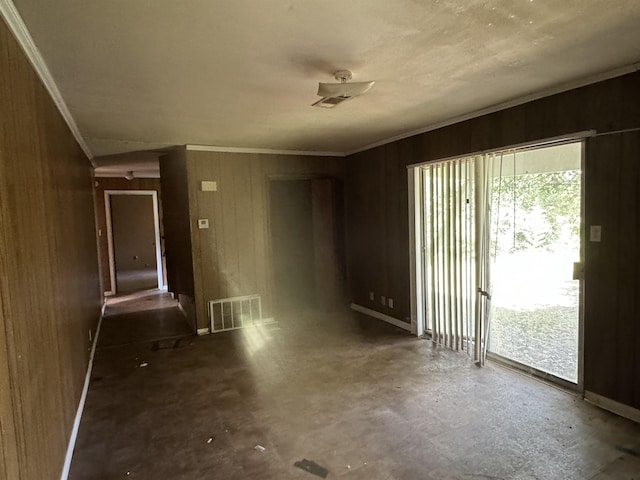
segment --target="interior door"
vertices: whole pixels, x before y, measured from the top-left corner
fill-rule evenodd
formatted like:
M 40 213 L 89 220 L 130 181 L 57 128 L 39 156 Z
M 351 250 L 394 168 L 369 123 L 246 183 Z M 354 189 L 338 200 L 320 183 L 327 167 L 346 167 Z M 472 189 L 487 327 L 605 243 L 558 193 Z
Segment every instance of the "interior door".
M 275 179 L 270 182 L 270 213 L 275 291 L 278 304 L 281 309 L 304 307 L 331 309 L 343 304 L 344 299 L 344 234 L 342 200 L 342 184 L 335 178 Z

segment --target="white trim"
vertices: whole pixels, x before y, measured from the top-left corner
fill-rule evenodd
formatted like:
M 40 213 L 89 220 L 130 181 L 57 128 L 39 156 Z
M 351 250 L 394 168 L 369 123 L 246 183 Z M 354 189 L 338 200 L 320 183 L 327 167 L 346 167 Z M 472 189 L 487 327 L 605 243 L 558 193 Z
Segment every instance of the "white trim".
M 411 331 L 418 336 L 424 335 L 425 331 L 425 327 L 423 301 L 423 295 L 424 289 L 422 280 L 423 278 L 422 267 L 423 263 L 422 256 L 422 209 L 420 179 L 417 169 L 413 168 L 407 171 L 408 178 L 409 234 L 410 244 L 409 248 L 410 256 L 410 292 L 411 314 Z
M 0 13 L 19 44 L 44 85 L 76 140 L 94 167 L 96 167 L 92 154 L 62 96 L 53 77 L 46 64 L 46 63 L 29 32 L 28 29 L 15 6 L 11 0 L 0 0 Z
M 605 72 L 549 88 L 475 111 L 455 117 L 418 129 L 375 142 L 359 148 L 346 152 L 346 156 L 352 155 L 397 141 L 432 131 L 458 123 L 482 116 L 494 113 L 547 97 L 607 80 L 640 70 L 640 63 L 635 63 Z
M 293 155 L 310 156 L 340 157 L 344 157 L 347 155 L 342 152 L 307 151 L 301 150 L 283 150 L 263 148 L 228 147 L 224 146 L 191 145 L 190 145 L 186 145 L 186 151 L 193 151 L 215 152 L 238 153 L 265 154 Z
M 105 213 L 107 236 L 109 268 L 110 284 L 110 291 L 113 296 L 117 293 L 115 278 L 116 279 L 115 269 L 113 240 L 112 231 L 111 209 L 110 204 L 110 197 L 106 190 L 104 194 Z
M 586 401 L 592 404 L 616 414 L 629 419 L 637 423 L 640 423 L 640 410 L 625 404 L 616 401 L 589 391 L 585 391 L 584 397 Z
M 211 333 L 211 332 L 209 328 L 199 328 L 201 329 L 197 329 L 197 335 L 200 336 L 207 335 Z
M 412 332 L 412 325 L 408 323 L 387 315 L 351 302 L 350 308 L 355 311 L 359 312 L 374 318 L 384 321 L 393 325 L 399 328 Z
M 158 204 L 157 191 L 153 190 L 104 190 L 105 213 L 106 217 L 109 269 L 111 288 L 109 292 L 112 295 L 117 293 L 113 236 L 111 211 L 110 200 L 110 195 L 150 195 L 152 198 L 154 221 L 154 231 L 156 247 L 157 288 L 162 290 L 164 286 L 159 226 L 159 209 Z
M 106 291 L 104 292 L 104 296 L 107 297 L 115 295 L 115 292 L 111 290 L 110 291 Z
M 585 324 L 585 310 L 584 306 L 585 298 L 585 280 L 584 273 L 578 281 L 578 355 L 577 359 L 578 369 L 577 387 L 580 392 L 584 392 L 585 386 L 585 374 L 584 370 L 585 360 L 584 336 Z M 580 190 L 580 208 L 579 255 L 580 261 L 584 267 L 586 261 L 585 257 L 586 243 L 586 220 L 585 213 L 586 209 L 585 182 L 586 150 L 586 142 L 584 138 L 581 141 L 581 152 L 580 175 L 581 179 Z
M 542 148 L 549 147 L 561 144 L 578 142 L 590 137 L 599 136 L 596 130 L 586 130 L 558 136 L 530 141 L 501 147 L 497 147 L 469 153 L 464 153 L 447 157 L 432 159 L 412 164 L 406 166 L 407 170 L 433 163 L 445 162 L 451 160 L 484 155 L 489 154 L 497 154 L 510 152 L 514 150 L 521 150 Z
M 67 480 L 69 473 L 78 433 L 89 388 L 96 349 L 101 329 L 102 322 L 104 315 L 106 303 L 103 304 L 92 346 L 83 389 L 75 418 L 69 442 L 61 475 L 61 480 Z

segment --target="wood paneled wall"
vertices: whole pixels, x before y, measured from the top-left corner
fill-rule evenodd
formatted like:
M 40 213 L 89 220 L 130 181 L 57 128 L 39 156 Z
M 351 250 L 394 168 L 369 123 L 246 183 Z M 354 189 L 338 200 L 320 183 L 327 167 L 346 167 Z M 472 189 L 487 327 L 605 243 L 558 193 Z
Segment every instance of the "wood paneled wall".
M 410 316 L 409 296 L 410 292 L 407 178 L 406 165 L 544 139 L 587 130 L 595 130 L 601 133 L 640 127 L 640 72 L 631 74 L 577 89 L 399 141 L 351 156 L 347 158 L 348 260 L 354 302 L 404 320 Z M 585 225 L 603 225 L 603 240 L 601 244 L 586 243 L 585 316 L 585 389 L 640 409 L 640 366 L 634 345 L 640 345 L 639 311 L 635 299 L 639 293 L 637 276 L 640 245 L 638 241 L 638 161 L 637 132 L 597 137 L 587 141 L 585 167 Z M 393 313 L 368 299 L 368 291 L 380 292 L 397 300 Z
M 109 268 L 108 246 L 104 192 L 106 190 L 144 190 L 155 191 L 158 193 L 159 225 L 161 240 L 161 251 L 164 252 L 164 235 L 162 202 L 160 190 L 160 179 L 133 178 L 131 181 L 124 178 L 96 178 L 94 183 L 95 201 L 95 213 L 100 262 L 101 288 L 103 292 L 107 292 L 112 291 Z M 164 283 L 166 286 L 166 267 L 165 265 L 164 274 Z
M 347 159 L 346 207 L 347 211 L 347 261 L 352 299 L 355 303 L 380 312 L 403 321 L 410 322 L 409 271 L 409 258 L 407 192 L 408 184 L 406 167 L 396 159 L 414 157 L 406 142 L 399 142 L 377 149 L 367 154 L 359 154 Z M 394 309 L 381 305 L 381 296 L 394 299 Z M 369 299 L 369 292 L 374 292 L 374 300 Z
M 590 242 L 586 243 L 585 322 L 585 379 L 587 389 L 636 408 L 640 408 L 640 284 L 638 277 L 640 266 L 640 132 L 629 132 L 624 134 L 599 137 L 587 140 L 587 170 L 585 182 L 587 225 L 602 225 L 602 243 Z
M 283 178 L 344 177 L 344 158 L 187 151 L 187 165 L 191 211 L 190 215 L 193 247 L 196 309 L 199 329 L 208 327 L 206 304 L 208 300 L 253 294 L 261 294 L 264 316 L 273 316 L 273 304 L 271 252 L 269 222 L 269 202 L 268 187 L 270 178 Z M 201 192 L 200 181 L 217 181 L 217 192 Z M 209 219 L 209 229 L 197 229 L 197 219 Z
M 194 260 L 193 256 L 190 219 L 190 198 L 189 185 L 187 177 L 186 152 L 183 146 L 160 158 L 161 187 L 163 195 L 163 209 L 164 241 L 168 290 L 175 294 L 180 304 L 186 313 L 189 322 L 195 332 L 196 326 L 194 303 Z
M 0 149 L 0 304 L 0 447 L 0 477 L 9 479 L 30 480 L 54 479 L 60 477 L 85 377 L 90 348 L 89 331 L 94 333 L 100 312 L 100 299 L 93 210 L 91 165 L 77 144 L 48 94 L 4 23 L 0 21 L 0 110 L 1 126 Z

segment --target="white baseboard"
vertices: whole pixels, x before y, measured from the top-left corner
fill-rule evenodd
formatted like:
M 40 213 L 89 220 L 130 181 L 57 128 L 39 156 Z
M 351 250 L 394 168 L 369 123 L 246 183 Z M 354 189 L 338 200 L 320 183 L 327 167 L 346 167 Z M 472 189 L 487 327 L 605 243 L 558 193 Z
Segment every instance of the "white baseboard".
M 106 306 L 106 303 L 103 302 L 96 332 L 94 337 L 90 355 L 83 389 L 74 422 L 68 446 L 64 464 L 61 476 L 61 480 L 67 480 L 69 473 L 80 424 L 83 412 L 90 383 L 95 353 L 101 329 L 102 322 Z
M 589 391 L 585 391 L 584 397 L 586 401 L 604 409 L 631 420 L 637 423 L 640 423 L 640 410 L 635 408 L 608 398 Z
M 211 333 L 209 328 L 199 328 L 201 329 L 197 329 L 197 335 L 199 336 L 206 335 Z
M 105 291 L 104 294 L 105 297 L 107 297 L 115 295 L 116 294 L 112 291 Z
M 397 327 L 411 332 L 412 328 L 411 324 L 402 321 L 393 317 L 387 315 L 351 302 L 351 309 L 380 320 L 384 321 L 393 325 Z

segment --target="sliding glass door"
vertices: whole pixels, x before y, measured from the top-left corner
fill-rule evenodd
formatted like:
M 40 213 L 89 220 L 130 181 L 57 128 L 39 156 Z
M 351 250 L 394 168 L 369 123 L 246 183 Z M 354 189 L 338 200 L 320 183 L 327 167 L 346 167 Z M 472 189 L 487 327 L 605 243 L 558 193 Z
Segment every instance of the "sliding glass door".
M 581 218 L 581 178 L 582 142 L 507 153 L 495 162 L 492 201 L 493 232 L 492 245 L 492 277 L 493 283 L 491 325 L 489 352 L 527 367 L 574 383 L 578 383 L 580 281 L 573 279 L 573 264 L 580 260 Z
M 574 262 L 581 260 L 581 187 L 582 141 L 542 147 L 497 152 L 427 164 L 413 168 L 410 177 L 414 189 L 415 289 L 415 316 L 421 326 L 416 331 L 430 334 L 433 341 L 457 350 L 466 350 L 479 364 L 484 362 L 485 353 L 536 373 L 578 384 L 580 322 L 580 281 L 573 279 Z

